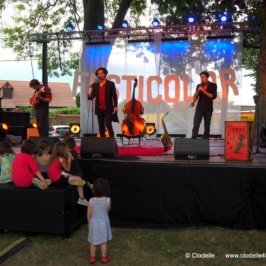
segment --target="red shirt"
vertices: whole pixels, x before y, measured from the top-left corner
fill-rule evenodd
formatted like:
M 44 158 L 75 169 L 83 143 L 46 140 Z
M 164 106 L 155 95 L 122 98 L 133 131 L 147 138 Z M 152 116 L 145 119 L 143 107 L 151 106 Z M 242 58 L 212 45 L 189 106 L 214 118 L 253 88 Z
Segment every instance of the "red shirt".
M 99 87 L 99 109 L 104 110 L 108 109 L 106 107 L 105 99 L 106 83 L 104 85 Z
M 15 157 L 12 164 L 12 179 L 15 186 L 20 187 L 30 187 L 32 184 L 32 180 L 35 176 L 36 173 L 40 171 L 35 160 L 32 156 L 32 155 L 25 153 L 20 153 L 15 156 Z
M 56 159 L 52 164 L 52 165 L 48 167 L 48 172 L 47 172 L 49 179 L 51 179 L 52 182 L 55 182 L 59 180 L 61 176 L 61 168 L 62 166 L 59 160 L 60 159 Z

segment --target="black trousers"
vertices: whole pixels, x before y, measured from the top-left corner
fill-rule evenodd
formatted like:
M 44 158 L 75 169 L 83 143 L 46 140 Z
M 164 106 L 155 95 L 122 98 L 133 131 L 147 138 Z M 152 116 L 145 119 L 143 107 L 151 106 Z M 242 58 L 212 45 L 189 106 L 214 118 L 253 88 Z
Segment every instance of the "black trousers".
M 105 137 L 105 130 L 107 127 L 108 132 L 110 137 L 114 137 L 114 133 L 112 125 L 112 114 L 107 112 L 103 110 L 99 110 L 98 114 L 97 114 L 99 130 L 100 134 L 101 137 Z
M 203 138 L 208 139 L 210 134 L 210 126 L 211 122 L 212 112 L 208 111 L 205 111 L 201 109 L 202 110 L 196 110 L 194 117 L 193 127 L 192 132 L 192 138 L 195 139 L 197 138 L 199 129 L 202 119 L 203 117 L 204 119 L 204 133 Z
M 36 110 L 36 121 L 38 129 L 38 130 L 40 137 L 48 137 L 49 123 L 49 109 L 42 109 L 40 110 Z

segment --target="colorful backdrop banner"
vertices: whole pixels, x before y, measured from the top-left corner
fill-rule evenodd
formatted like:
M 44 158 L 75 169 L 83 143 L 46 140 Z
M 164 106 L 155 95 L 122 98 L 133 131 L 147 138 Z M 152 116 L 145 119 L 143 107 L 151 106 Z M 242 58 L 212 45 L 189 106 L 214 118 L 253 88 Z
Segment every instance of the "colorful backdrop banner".
M 140 101 L 144 107 L 143 118 L 149 123 L 155 123 L 158 134 L 163 132 L 161 119 L 164 114 L 169 112 L 164 121 L 169 134 L 186 134 L 187 139 L 191 137 L 195 107 L 190 108 L 190 104 L 197 85 L 200 81 L 199 73 L 206 70 L 210 73 L 210 81 L 217 83 L 218 89 L 218 95 L 214 103 L 214 109 L 211 127 L 211 134 L 220 134 L 224 137 L 224 121 L 240 121 L 240 109 L 242 81 L 241 56 L 242 48 L 242 34 L 229 38 L 221 37 L 217 39 L 208 39 L 206 35 L 192 35 L 186 40 L 166 40 L 159 36 L 154 39 L 131 43 L 129 39 L 116 39 L 107 44 L 84 45 L 80 66 L 80 70 L 75 73 L 73 88 L 80 88 L 81 96 L 81 134 L 98 133 L 97 118 L 94 114 L 94 101 L 88 101 L 86 95 L 90 86 L 96 79 L 94 72 L 100 66 L 108 68 L 108 78 L 116 83 L 119 105 L 119 120 L 123 121 L 124 116 L 123 112 L 124 106 L 132 97 L 134 79 L 138 78 L 138 85 L 135 92 L 135 98 Z M 114 123 L 115 134 L 121 133 L 120 124 Z M 203 134 L 203 123 L 202 123 L 199 134 Z

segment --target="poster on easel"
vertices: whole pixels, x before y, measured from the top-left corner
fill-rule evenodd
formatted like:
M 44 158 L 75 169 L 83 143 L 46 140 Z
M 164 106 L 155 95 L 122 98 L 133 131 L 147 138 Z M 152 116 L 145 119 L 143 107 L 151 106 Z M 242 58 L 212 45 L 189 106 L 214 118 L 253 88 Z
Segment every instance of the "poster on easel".
M 230 121 L 226 121 L 225 124 L 225 158 L 226 160 L 249 161 L 253 160 L 252 138 L 252 134 L 253 122 L 245 121 L 233 121 L 235 122 Z

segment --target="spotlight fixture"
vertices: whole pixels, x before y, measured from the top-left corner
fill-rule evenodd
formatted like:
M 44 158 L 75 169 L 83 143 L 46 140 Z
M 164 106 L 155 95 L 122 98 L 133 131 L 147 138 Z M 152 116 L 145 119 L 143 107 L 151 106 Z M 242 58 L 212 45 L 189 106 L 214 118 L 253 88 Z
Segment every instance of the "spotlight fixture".
M 68 32 L 72 32 L 74 30 L 74 26 L 70 23 L 69 24 L 68 23 L 66 27 L 65 27 Z
M 189 15 L 191 16 L 188 16 L 187 20 L 188 24 L 195 24 L 196 20 L 194 16 L 193 15 Z
M 222 23 L 226 23 L 228 20 L 228 16 L 224 14 L 223 13 L 220 17 L 220 22 Z
M 70 129 L 71 133 L 75 135 L 79 134 L 81 130 L 80 125 L 81 124 L 77 123 L 75 124 L 70 124 Z
M 8 129 L 8 125 L 5 123 L 1 123 L 0 126 L 0 130 L 2 130 L 7 131 Z
M 155 127 L 155 123 L 146 123 L 146 134 L 148 135 L 152 135 L 156 133 L 156 131 L 157 131 Z
M 4 141 L 6 138 L 8 127 L 8 125 L 4 123 L 1 123 L 0 126 L 0 141 Z
M 33 128 L 37 128 L 37 124 L 38 123 L 34 122 L 30 124 L 30 127 Z
M 159 27 L 160 25 L 160 21 L 157 19 L 153 19 L 152 24 L 153 27 Z
M 156 139 L 156 133 L 157 131 L 155 127 L 155 123 L 146 123 L 146 126 L 145 139 Z M 154 136 L 154 138 L 150 138 L 153 136 Z
M 97 29 L 100 30 L 104 30 L 105 26 L 103 24 L 99 23 L 98 25 L 97 23 Z
M 122 23 L 121 27 L 124 28 L 129 28 L 130 26 L 127 20 L 124 20 Z

